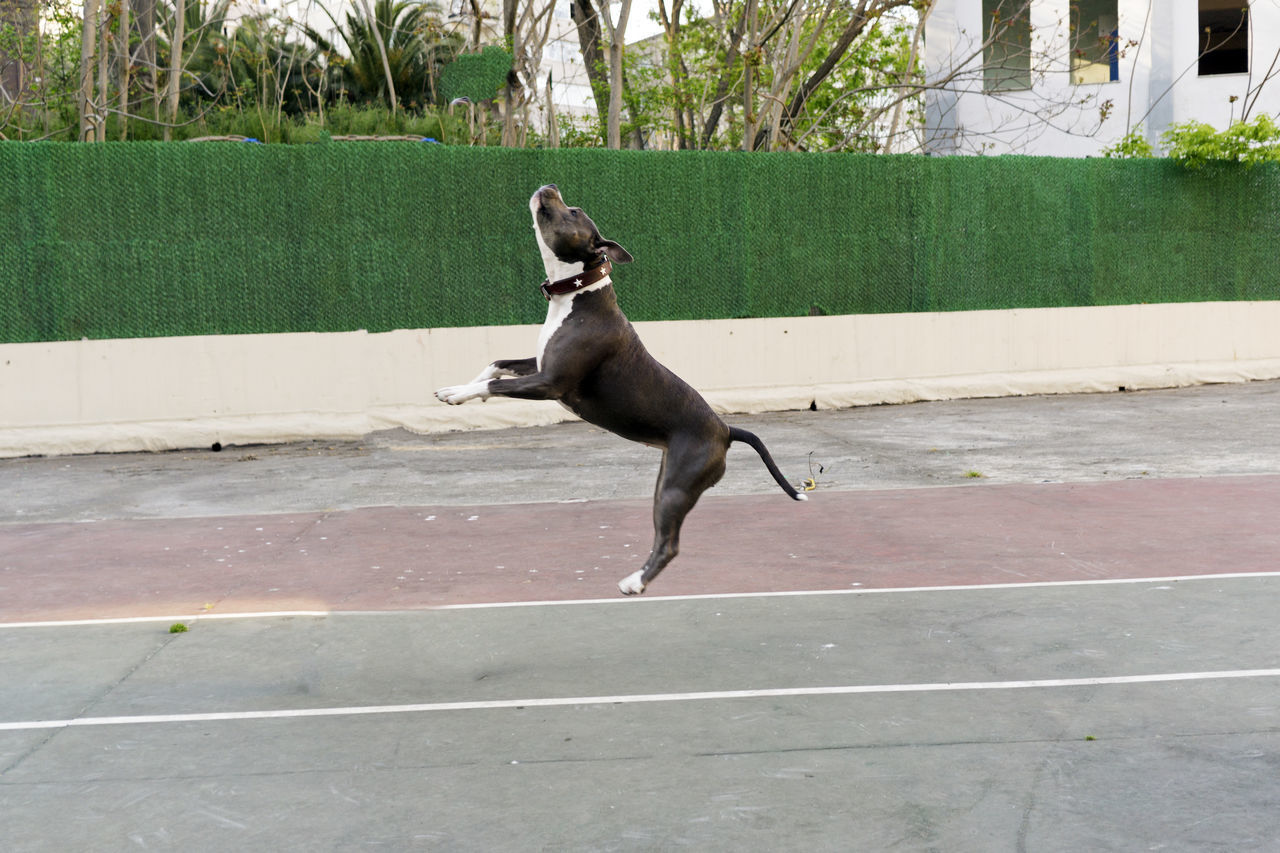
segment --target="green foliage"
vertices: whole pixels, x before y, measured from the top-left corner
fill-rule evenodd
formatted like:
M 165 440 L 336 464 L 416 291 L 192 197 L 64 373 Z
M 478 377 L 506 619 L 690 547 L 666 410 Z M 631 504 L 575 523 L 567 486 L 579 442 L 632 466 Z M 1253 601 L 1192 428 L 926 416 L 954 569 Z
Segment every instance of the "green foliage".
M 78 120 L 75 95 L 79 87 L 79 59 L 81 39 L 81 19 L 74 0 L 43 0 L 39 5 L 39 13 L 43 22 L 43 36 L 40 44 L 43 74 L 32 82 L 26 109 L 9 109 L 6 100 L 0 97 L 0 104 L 6 104 L 0 111 L 0 133 L 6 139 L 17 140 L 53 138 L 65 133 L 67 128 L 75 128 Z M 37 57 L 37 41 L 34 31 L 20 34 L 8 23 L 0 26 L 0 55 L 29 57 Z
M 95 97 L 107 106 L 105 134 L 109 139 L 180 139 L 223 132 L 275 141 L 315 133 L 297 130 L 326 122 L 337 106 L 391 105 L 380 45 L 385 47 L 398 108 L 439 123 L 428 108 L 463 96 L 478 104 L 498 97 L 513 73 L 513 55 L 495 44 L 459 57 L 464 38 L 446 25 L 439 4 L 420 0 L 375 0 L 368 16 L 363 3 L 347 4 L 349 11 L 328 13 L 334 27 L 317 29 L 274 12 L 236 15 L 238 0 L 186 0 L 178 126 L 165 129 L 168 72 L 174 52 L 176 0 L 159 0 L 156 8 L 155 69 L 147 67 L 136 13 L 128 37 L 133 60 L 125 118 L 116 113 L 120 103 L 118 45 L 121 3 L 106 3 L 101 24 L 108 51 L 106 89 Z M 649 56 L 628 47 L 623 138 L 677 134 L 676 110 L 682 112 L 684 147 L 741 148 L 745 131 L 743 73 L 750 66 L 754 76 L 753 121 L 766 123 L 799 83 L 813 73 L 853 14 L 848 4 L 833 5 L 819 34 L 816 15 L 794 18 L 791 0 L 758 0 L 762 22 L 786 17 L 787 25 L 764 34 L 754 50 L 741 41 L 732 56 L 727 48 L 728 31 L 740 27 L 747 0 L 728 0 L 714 5 L 711 19 L 695 19 L 695 7 L 686 4 L 680 39 Z M 918 69 L 906 68 L 913 17 L 904 3 L 900 18 L 888 15 L 871 22 L 799 115 L 774 137 L 775 147 L 854 151 L 883 149 L 882 128 L 875 120 L 886 99 L 885 88 L 918 77 Z M 78 101 L 81 24 L 79 0 L 37 0 L 43 23 L 39 83 L 24 109 L 0 110 L 0 135 L 10 139 L 76 139 L 79 131 Z M 775 73 L 792 45 L 812 42 L 814 51 L 780 94 L 772 92 Z M 562 131 L 561 144 L 588 147 L 600 145 L 602 117 Z M 0 54 L 35 54 L 34 36 L 0 26 Z M 699 134 L 721 80 L 726 81 L 716 133 L 705 143 Z M 909 102 L 904 125 L 919 119 L 918 104 Z M 537 146 L 540 137 L 531 130 L 517 136 Z M 541 94 L 523 91 L 516 104 Z
M 1103 155 L 1108 158 L 1119 159 L 1148 159 L 1155 156 L 1155 150 L 1145 136 L 1141 124 L 1123 136 L 1117 143 L 1103 149 Z
M 465 117 L 450 116 L 443 108 L 412 112 L 398 111 L 394 114 L 386 107 L 344 103 L 336 104 L 321 112 L 276 115 L 269 109 L 260 109 L 253 102 L 246 102 L 242 108 L 234 104 L 210 106 L 198 111 L 183 108 L 179 110 L 176 127 L 172 129 L 171 139 L 178 142 L 207 137 L 246 137 L 265 143 L 307 143 L 320 142 L 334 136 L 389 137 L 405 136 L 429 138 L 445 144 L 467 144 L 468 138 Z M 162 127 L 140 120 L 129 120 L 129 136 L 132 141 L 157 141 L 161 139 Z M 118 139 L 120 118 L 113 114 L 107 120 L 107 138 Z M 74 139 L 75 114 L 70 111 L 64 122 L 70 126 L 60 139 Z
M 650 57 L 633 50 L 623 54 L 625 88 L 619 135 L 625 140 L 633 136 L 637 128 L 644 137 L 672 130 L 671 111 L 671 87 L 663 69 L 653 63 Z M 560 139 L 562 147 L 603 148 L 607 144 L 607 115 L 598 114 L 574 119 L 564 115 L 559 115 Z M 609 95 L 607 63 L 601 63 L 600 78 L 591 80 L 595 104 L 608 103 Z
M 810 97 L 805 114 L 799 117 L 794 130 L 795 137 L 806 149 L 875 152 L 883 148 L 882 128 L 876 126 L 875 119 L 885 103 L 887 86 L 909 78 L 918 68 L 909 68 L 910 44 L 913 28 L 900 19 L 878 18 L 851 47 L 845 59 L 824 85 Z M 840 30 L 829 26 L 820 47 L 801 72 L 802 79 L 815 70 L 818 61 L 833 44 Z M 922 104 L 911 103 L 909 109 L 923 117 Z
M 458 55 L 443 71 L 440 78 L 440 95 L 443 102 L 448 103 L 458 98 L 466 98 L 477 104 L 494 98 L 506 83 L 512 68 L 512 55 L 502 48 L 491 45 L 485 47 L 481 52 Z
M 188 94 L 188 102 L 193 97 L 204 99 L 217 96 L 226 84 L 225 62 L 221 61 L 226 52 L 226 38 L 222 35 L 227 29 L 231 0 L 213 0 L 213 2 L 190 2 L 185 5 L 183 21 L 184 35 L 181 51 L 188 74 L 178 85 Z M 156 6 L 157 19 L 157 57 L 162 70 L 172 67 L 173 48 L 172 36 L 175 32 L 177 4 L 158 2 Z M 168 83 L 163 78 L 159 83 L 162 90 Z
M 402 106 L 414 109 L 439 102 L 438 88 L 440 73 L 461 47 L 461 37 L 445 32 L 437 5 L 405 0 L 375 0 L 372 20 L 355 11 L 347 13 L 342 25 L 327 11 L 348 51 L 344 54 L 315 28 L 305 27 L 306 34 L 327 56 L 332 79 L 330 85 L 340 99 L 360 103 L 379 101 L 390 104 L 379 41 L 383 43 L 396 94 Z
M 1280 162 L 1280 128 L 1270 116 L 1261 114 L 1252 121 L 1236 120 L 1227 129 L 1220 131 L 1206 123 L 1194 120 L 1171 126 L 1160 138 L 1169 159 L 1189 169 L 1198 170 L 1212 163 L 1239 163 L 1250 166 L 1265 162 Z M 1128 133 L 1114 145 L 1103 150 L 1107 158 L 1128 159 L 1147 159 L 1157 156 L 1154 148 L 1145 138 L 1142 128 L 1138 127 Z
M 229 36 L 224 35 L 225 27 L 219 27 L 211 36 L 201 39 L 191 52 L 188 67 L 199 83 L 191 88 L 191 99 L 196 103 L 229 102 L 242 110 L 261 108 L 297 115 L 319 108 L 324 87 L 323 66 L 319 52 L 304 44 L 289 39 L 289 30 L 279 21 L 266 16 L 243 18 Z
M 414 113 L 398 112 L 393 116 L 390 111 L 379 107 L 347 104 L 338 104 L 325 111 L 323 127 L 333 136 L 347 135 L 356 136 L 385 136 L 406 135 L 437 139 L 441 143 L 466 144 L 467 131 L 465 118 L 450 115 L 443 109 L 424 110 Z
M 1220 131 L 1208 124 L 1194 120 L 1171 126 L 1162 136 L 1162 142 L 1167 146 L 1169 158 L 1190 169 L 1199 169 L 1210 163 L 1240 163 L 1250 167 L 1262 162 L 1280 162 L 1280 128 L 1270 116 L 1262 113 L 1251 122 L 1240 120 L 1233 122 L 1226 130 Z
M 597 120 L 588 121 L 576 120 L 570 116 L 559 114 L 557 120 L 561 147 L 573 149 L 605 148 L 605 141 L 602 123 Z
M 911 14 L 886 15 L 870 20 L 791 122 L 783 120 L 778 113 L 789 104 L 797 88 L 811 78 L 832 52 L 855 13 L 851 4 L 834 4 L 828 13 L 799 19 L 799 33 L 792 34 L 789 0 L 758 0 L 762 20 L 785 18 L 789 23 L 769 33 L 757 34 L 763 41 L 752 49 L 743 37 L 736 51 L 729 51 L 727 33 L 746 11 L 744 0 L 723 3 L 722 18 L 697 18 L 689 7 L 676 42 L 667 52 L 664 66 L 646 57 L 651 73 L 627 67 L 631 106 L 645 131 L 684 136 L 679 146 L 734 150 L 742 148 L 747 124 L 744 114 L 746 68 L 753 70 L 752 118 L 757 130 L 773 127 L 772 146 L 808 150 L 883 151 L 888 121 L 880 121 L 894 96 L 894 88 L 919 76 L 919 56 L 911 67 L 910 48 L 915 22 Z M 721 79 L 727 83 L 716 133 L 707 141 L 699 134 L 715 100 L 716 86 Z M 794 48 L 812 45 L 812 50 L 791 79 L 781 82 L 776 75 L 792 62 Z M 913 97 L 904 106 L 904 126 L 923 117 L 923 100 Z M 687 115 L 683 128 L 678 128 L 673 118 L 678 109 Z

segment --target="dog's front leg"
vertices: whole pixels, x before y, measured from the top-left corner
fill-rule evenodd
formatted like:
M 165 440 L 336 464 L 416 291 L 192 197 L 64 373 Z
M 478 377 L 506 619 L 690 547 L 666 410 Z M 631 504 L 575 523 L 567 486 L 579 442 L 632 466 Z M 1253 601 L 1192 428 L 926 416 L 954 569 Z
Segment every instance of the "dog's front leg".
M 438 399 L 452 405 L 458 405 L 473 399 L 485 400 L 492 396 L 502 396 L 532 400 L 557 400 L 563 395 L 566 383 L 544 372 L 539 371 L 531 374 L 507 378 L 478 379 L 465 385 L 445 387 L 435 392 Z
M 487 365 L 471 382 L 461 385 L 444 387 L 435 392 L 438 399 L 454 406 L 472 399 L 487 399 L 491 394 L 488 388 L 490 380 L 506 376 L 526 376 L 537 372 L 536 358 L 499 360 Z
M 512 376 L 527 376 L 537 372 L 537 362 L 535 357 L 521 359 L 499 360 L 489 364 L 475 381 Z
M 532 400 L 560 400 L 573 389 L 579 387 L 586 372 L 600 361 L 589 344 L 575 348 L 575 357 L 543 359 L 541 365 L 536 358 L 495 362 L 489 366 L 471 383 L 439 389 L 435 395 L 444 402 L 455 405 L 474 399 L 486 399 L 491 396 L 501 396 Z M 513 378 L 495 378 L 500 375 L 514 375 Z
M 509 376 L 526 376 L 537 372 L 536 358 L 500 360 L 488 364 L 469 384 L 475 384 L 487 381 L 491 379 Z
M 544 371 L 539 371 L 528 375 L 511 378 L 495 379 L 487 382 L 486 396 L 502 396 L 530 400 L 559 400 L 568 389 L 574 386 L 562 376 L 557 376 Z

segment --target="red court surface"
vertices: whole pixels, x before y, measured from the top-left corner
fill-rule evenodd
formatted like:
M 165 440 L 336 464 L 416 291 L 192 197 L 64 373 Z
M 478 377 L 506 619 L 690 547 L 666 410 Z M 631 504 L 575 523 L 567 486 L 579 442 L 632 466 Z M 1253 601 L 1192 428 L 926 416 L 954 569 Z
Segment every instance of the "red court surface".
M 408 610 L 446 605 L 618 597 L 615 582 L 641 565 L 651 539 L 650 502 L 640 500 L 464 507 L 379 507 L 340 512 L 181 519 L 0 525 L 0 623 L 303 610 L 346 611 Z M 817 491 L 806 504 L 779 495 L 704 497 L 685 524 L 681 555 L 649 589 L 648 596 L 891 588 L 1165 577 L 1280 571 L 1280 476 L 1115 481 L 1086 484 L 991 485 L 876 491 Z

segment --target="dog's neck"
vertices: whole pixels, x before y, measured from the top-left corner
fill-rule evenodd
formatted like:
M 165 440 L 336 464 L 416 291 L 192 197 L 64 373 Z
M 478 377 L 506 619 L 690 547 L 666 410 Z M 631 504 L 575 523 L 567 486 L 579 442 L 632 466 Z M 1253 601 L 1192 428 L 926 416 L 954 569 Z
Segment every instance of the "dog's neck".
M 606 257 L 601 256 L 598 262 L 588 266 L 582 271 L 561 279 L 553 280 L 544 280 L 540 287 L 543 294 L 549 301 L 555 296 L 572 294 L 583 290 L 592 289 L 595 285 L 603 286 L 610 283 L 611 264 Z
M 535 224 L 533 228 L 536 240 L 544 265 L 547 282 L 553 282 L 571 278 L 580 274 L 586 269 L 587 265 L 581 261 L 569 262 L 560 259 L 545 241 L 539 227 Z

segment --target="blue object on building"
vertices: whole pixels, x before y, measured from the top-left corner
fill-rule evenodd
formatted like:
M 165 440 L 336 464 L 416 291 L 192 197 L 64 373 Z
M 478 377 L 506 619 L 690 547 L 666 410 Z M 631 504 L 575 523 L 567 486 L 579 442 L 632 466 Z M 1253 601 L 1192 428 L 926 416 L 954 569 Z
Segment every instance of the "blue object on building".
M 1109 62 L 1110 73 L 1109 78 L 1111 82 L 1119 81 L 1119 36 L 1118 29 L 1111 31 L 1111 36 L 1107 54 Z

